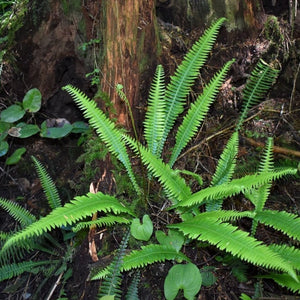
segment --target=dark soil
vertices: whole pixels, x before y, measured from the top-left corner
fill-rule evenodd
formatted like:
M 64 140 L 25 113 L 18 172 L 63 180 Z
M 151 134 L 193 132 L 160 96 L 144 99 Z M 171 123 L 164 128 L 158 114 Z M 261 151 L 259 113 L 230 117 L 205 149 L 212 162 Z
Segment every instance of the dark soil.
M 29 35 L 25 32 L 20 32 L 15 50 L 17 70 L 6 64 L 1 78 L 2 84 L 0 95 L 1 107 L 21 100 L 28 88 L 38 86 L 44 96 L 42 110 L 35 116 L 37 124 L 48 118 L 65 118 L 71 122 L 83 119 L 81 113 L 70 98 L 60 88 L 69 82 L 78 87 L 91 97 L 95 91 L 84 75 L 90 71 L 90 65 L 78 55 L 74 41 L 76 26 L 70 22 L 61 20 L 57 10 L 55 14 L 49 15 L 43 30 L 35 30 L 35 34 Z M 241 106 L 241 89 L 258 58 L 265 54 L 266 42 L 261 35 L 254 39 L 244 39 L 234 43 L 227 37 L 219 39 L 211 56 L 205 67 L 194 92 L 199 92 L 203 82 L 208 82 L 214 72 L 232 57 L 236 57 L 236 62 L 204 124 L 197 136 L 190 145 L 192 151 L 186 151 L 178 162 L 177 166 L 200 174 L 204 180 L 204 184 L 208 184 L 216 167 L 217 159 L 230 135 Z M 26 147 L 27 151 L 23 159 L 15 166 L 5 166 L 5 158 L 0 158 L 0 197 L 18 201 L 37 216 L 45 215 L 49 211 L 36 173 L 31 160 L 32 155 L 41 161 L 55 182 L 63 201 L 67 202 L 75 196 L 89 191 L 89 183 L 83 177 L 83 164 L 75 162 L 83 151 L 77 144 L 79 136 L 74 134 L 60 140 L 50 140 L 34 137 L 24 140 L 10 139 L 11 151 L 21 146 Z M 284 62 L 282 74 L 267 100 L 252 110 L 250 116 L 257 115 L 246 123 L 241 142 L 237 175 L 242 175 L 249 170 L 249 166 L 257 166 L 261 150 L 249 140 L 249 133 L 257 133 L 253 139 L 258 142 L 265 142 L 267 136 L 274 135 L 274 144 L 280 147 L 299 151 L 300 139 L 300 83 L 297 71 L 299 47 L 291 51 L 290 59 Z M 212 247 L 198 247 L 189 244 L 183 251 L 200 268 L 212 265 L 217 281 L 213 286 L 202 287 L 198 299 L 218 299 L 222 300 L 239 299 L 241 292 L 254 296 L 256 280 L 255 276 L 261 271 L 249 265 L 247 270 L 248 280 L 242 283 L 232 275 L 232 268 L 218 260 L 225 254 Z M 100 283 L 89 281 L 90 268 L 95 264 L 90 257 L 87 237 L 83 236 L 74 241 L 78 246 L 72 258 L 72 276 L 63 287 L 60 282 L 51 299 L 57 299 L 62 287 L 65 291 L 67 299 L 96 299 Z M 300 214 L 300 196 L 299 181 L 293 180 L 277 182 L 272 189 L 272 197 L 266 205 L 273 209 L 283 210 Z M 172 262 L 152 265 L 141 272 L 140 299 L 163 299 L 163 289 L 164 279 L 172 264 Z M 0 284 L 0 299 L 27 299 L 31 299 L 43 280 L 42 275 L 33 275 L 26 274 Z M 103 234 L 97 234 L 95 243 L 102 255 L 99 263 L 105 265 L 110 261 L 122 238 L 122 233 L 115 230 L 105 229 Z M 176 40 L 172 40 L 171 50 L 163 47 L 162 60 L 166 67 L 166 74 L 172 73 L 186 50 Z M 271 281 L 264 281 L 263 299 L 298 299 L 287 290 L 279 287 Z M 258 228 L 258 238 L 268 243 L 283 239 L 281 234 L 262 228 Z M 0 231 L 14 230 L 16 224 L 4 211 L 0 210 Z M 225 207 L 238 210 L 249 209 L 249 205 L 242 197 L 225 201 Z M 59 273 L 46 282 L 37 299 L 46 299 L 58 278 Z M 278 151 L 275 155 L 276 160 L 297 164 L 299 157 Z M 132 277 L 132 274 L 124 274 L 123 287 L 125 291 Z M 202 30 L 196 29 L 190 32 L 191 39 L 198 37 Z M 151 203 L 154 220 L 160 209 Z M 38 251 L 31 259 L 42 259 L 43 255 Z M 249 230 L 249 224 L 245 221 L 238 225 Z M 160 228 L 164 223 L 157 218 L 156 228 Z M 295 46 L 299 45 L 299 36 L 295 35 Z M 96 176 L 101 176 L 101 166 Z M 58 232 L 58 240 L 64 245 Z M 91 179 L 97 182 L 100 177 Z M 192 95 L 190 101 L 194 100 Z

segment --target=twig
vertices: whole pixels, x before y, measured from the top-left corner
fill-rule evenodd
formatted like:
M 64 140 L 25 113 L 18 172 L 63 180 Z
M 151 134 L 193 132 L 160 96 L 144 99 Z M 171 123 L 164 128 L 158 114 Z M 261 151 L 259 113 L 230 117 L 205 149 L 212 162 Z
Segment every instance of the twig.
M 59 284 L 62 277 L 64 273 L 63 271 L 59 276 L 57 280 L 53 286 L 47 298 L 46 299 L 46 300 L 50 300 L 55 290 Z
M 275 146 L 274 145 L 273 150 L 276 154 L 277 153 L 288 155 L 292 155 L 295 156 L 300 157 L 300 151 L 293 150 L 281 147 Z M 249 138 L 244 137 L 245 141 L 246 141 L 251 145 L 255 146 L 256 147 L 264 147 L 265 145 L 264 143 L 253 140 L 255 139 Z

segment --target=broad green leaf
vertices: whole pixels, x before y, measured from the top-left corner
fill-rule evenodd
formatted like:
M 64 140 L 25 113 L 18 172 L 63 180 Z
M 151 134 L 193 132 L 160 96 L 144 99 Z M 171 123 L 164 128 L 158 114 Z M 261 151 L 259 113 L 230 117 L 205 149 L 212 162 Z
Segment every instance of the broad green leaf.
M 8 132 L 9 135 L 12 136 L 22 138 L 26 138 L 31 136 L 39 132 L 40 130 L 38 126 L 33 124 L 20 123 L 15 126 L 17 127 L 11 127 Z
M 171 300 L 175 299 L 178 293 L 181 288 L 184 292 L 184 298 L 192 300 L 194 298 L 201 288 L 202 280 L 201 274 L 197 266 L 191 263 L 186 264 L 179 264 L 172 267 L 169 271 L 164 283 L 164 293 L 167 300 Z
M 101 297 L 100 300 L 114 300 L 115 299 L 115 295 L 108 295 Z
M 0 116 L 1 120 L 2 121 L 10 123 L 12 123 L 19 120 L 24 116 L 25 112 L 22 107 L 16 104 L 10 106 L 1 112 Z
M 7 135 L 7 131 L 8 131 L 11 125 L 12 124 L 8 124 L 10 123 L 0 121 L 0 141 L 5 139 Z
M 72 130 L 72 125 L 68 123 L 66 123 L 61 127 L 47 127 L 45 120 L 41 125 L 41 135 L 42 137 L 55 139 L 64 137 L 69 134 Z
M 72 124 L 72 131 L 70 132 L 75 133 L 83 133 L 90 129 L 89 128 L 88 124 L 82 121 L 77 121 Z
M 8 151 L 9 147 L 8 143 L 5 141 L 0 141 L 0 157 L 5 155 Z
M 200 271 L 202 279 L 202 285 L 205 286 L 212 286 L 217 280 L 216 276 L 213 273 L 213 272 L 215 269 L 215 267 L 209 266 L 205 266 L 207 267 L 203 267 Z
M 167 235 L 162 231 L 159 230 L 155 232 L 156 237 L 159 243 L 163 245 L 170 246 L 173 248 L 178 252 L 179 252 L 184 242 L 184 238 L 182 234 L 182 233 L 179 232 L 174 230 L 169 230 L 168 235 Z
M 16 150 L 14 152 L 11 156 L 7 158 L 5 163 L 7 164 L 5 165 L 10 165 L 17 164 L 20 160 L 22 157 L 22 156 L 26 151 L 26 149 L 22 147 L 23 148 L 19 148 Z
M 138 240 L 147 241 L 149 240 L 152 234 L 153 230 L 153 224 L 149 216 L 150 215 L 144 215 L 143 218 L 143 223 L 141 224 L 139 219 L 137 218 L 133 219 L 131 226 L 131 233 L 134 238 Z
M 34 89 L 29 90 L 24 97 L 23 102 L 23 107 L 26 111 L 31 112 L 36 112 L 40 110 L 41 106 L 41 101 L 42 97 L 40 91 L 36 88 L 32 88 Z

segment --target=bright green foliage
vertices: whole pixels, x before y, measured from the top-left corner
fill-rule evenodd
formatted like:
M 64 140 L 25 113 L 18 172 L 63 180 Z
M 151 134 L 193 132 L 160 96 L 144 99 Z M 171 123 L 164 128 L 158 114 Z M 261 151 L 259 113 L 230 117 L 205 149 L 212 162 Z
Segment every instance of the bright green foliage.
M 195 102 L 191 104 L 191 106 L 189 110 L 185 116 L 182 123 L 179 128 L 176 135 L 176 142 L 170 159 L 169 164 L 172 167 L 182 150 L 187 144 L 194 135 L 204 119 L 219 90 L 226 76 L 228 71 L 234 60 L 226 63 L 224 67 L 214 76 L 208 85 L 206 85 L 201 95 L 199 95 Z
M 275 252 L 252 237 L 251 237 L 245 232 L 237 229 L 239 228 L 228 223 L 223 223 L 216 219 L 209 217 L 204 217 L 202 214 L 200 215 L 178 224 L 169 225 L 170 228 L 177 228 L 190 238 L 205 241 L 209 241 L 209 243 L 215 245 L 220 249 L 229 252 L 235 256 L 257 265 L 287 272 L 292 276 L 295 277 L 295 273 L 293 269 L 293 266 L 290 261 L 284 259 Z
M 160 244 L 172 247 L 178 252 L 179 252 L 182 247 L 184 243 L 184 237 L 183 237 L 182 233 L 179 232 L 174 230 L 169 230 L 167 235 L 162 231 L 161 230 L 157 230 L 155 234 L 157 239 Z
M 236 164 L 236 160 L 238 152 L 238 146 L 239 138 L 238 133 L 239 132 L 235 131 L 230 139 L 227 144 L 224 150 L 219 159 L 216 170 L 214 174 L 211 182 L 211 186 L 217 186 L 221 184 L 229 183 L 232 178 Z M 206 210 L 209 211 L 217 210 L 221 208 L 223 201 L 222 197 L 221 199 L 216 199 L 212 202 L 208 202 L 206 205 Z
M 6 165 L 13 165 L 19 162 L 22 157 L 22 155 L 26 152 L 26 148 L 22 147 L 17 149 L 16 149 L 11 156 L 8 157 L 5 162 Z
M 0 197 L 0 206 L 5 210 L 18 222 L 19 222 L 22 227 L 23 227 L 27 226 L 36 221 L 36 220 L 35 216 L 31 214 L 28 210 L 24 209 L 23 207 L 16 203 L 5 199 Z
M 169 83 L 166 88 L 165 96 L 164 100 L 166 109 L 165 108 L 164 123 L 164 129 L 163 134 L 158 146 L 158 150 L 156 154 L 159 158 L 161 154 L 163 147 L 168 135 L 174 124 L 179 114 L 182 113 L 186 97 L 189 93 L 192 86 L 196 78 L 198 77 L 200 68 L 203 66 L 213 46 L 220 28 L 224 22 L 226 18 L 220 18 L 208 29 L 204 33 L 201 37 L 192 47 L 186 55 L 181 63 L 177 68 Z
M 216 199 L 219 199 L 229 197 L 236 195 L 240 193 L 248 192 L 252 189 L 256 188 L 266 183 L 280 178 L 289 175 L 293 175 L 297 173 L 297 169 L 287 169 L 285 170 L 276 171 L 272 172 L 268 172 L 258 175 L 248 175 L 238 179 L 234 179 L 230 182 L 216 186 L 209 187 L 201 190 L 193 194 L 187 199 L 178 203 L 177 205 L 173 206 L 173 208 L 178 207 L 189 207 L 202 204 L 205 202 L 212 202 Z
M 36 158 L 32 156 L 32 160 L 34 161 L 35 167 L 41 182 L 42 187 L 45 194 L 48 202 L 52 210 L 56 208 L 61 207 L 61 200 L 58 193 L 57 189 L 52 179 L 46 171 L 44 167 Z
M 124 142 L 123 142 L 121 133 L 116 127 L 114 123 L 106 117 L 104 113 L 96 107 L 96 102 L 92 101 L 85 95 L 80 91 L 76 88 L 72 87 L 71 85 L 67 85 L 62 89 L 69 92 L 72 96 L 75 102 L 78 104 L 79 108 L 83 110 L 84 116 L 90 120 L 90 125 L 95 128 L 100 137 L 107 146 L 112 153 L 123 163 L 134 186 L 137 193 L 140 194 L 140 190 L 137 184 L 130 162 L 126 149 Z
M 237 129 L 240 129 L 245 119 L 250 108 L 254 105 L 258 104 L 265 96 L 268 91 L 275 81 L 279 73 L 279 70 L 274 69 L 261 59 L 257 64 L 255 68 L 251 73 L 250 77 L 246 84 L 245 88 L 243 91 L 243 98 L 244 100 L 242 112 L 237 125 Z
M 179 290 L 183 290 L 185 299 L 193 300 L 194 298 L 201 288 L 202 280 L 201 274 L 197 266 L 191 263 L 186 264 L 182 264 L 174 265 L 169 271 L 164 283 L 164 293 L 167 300 L 171 300 L 175 299 L 177 295 Z
M 92 226 L 102 227 L 103 226 L 112 226 L 116 224 L 126 224 L 124 225 L 131 223 L 131 219 L 127 217 L 111 215 L 108 214 L 107 216 L 99 218 L 100 219 L 85 222 L 81 222 L 74 226 L 72 230 L 75 232 L 77 232 L 85 228 L 89 228 Z
M 149 244 L 149 245 L 141 247 L 141 250 L 133 250 L 129 255 L 125 256 L 123 261 L 122 270 L 126 271 L 135 268 L 140 268 L 153 263 L 157 262 L 161 262 L 167 260 L 174 260 L 178 259 L 180 260 L 189 261 L 189 259 L 182 253 L 176 251 L 173 247 L 162 245 L 153 244 Z
M 144 122 L 145 140 L 146 138 L 148 148 L 152 154 L 156 154 L 159 141 L 161 140 L 163 133 L 164 120 L 165 108 L 165 102 L 164 98 L 165 94 L 164 73 L 163 67 L 160 65 L 158 65 L 155 73 L 149 94 L 148 103 L 148 107 L 145 118 Z
M 131 228 L 131 234 L 135 239 L 144 241 L 148 241 L 150 238 L 153 232 L 153 224 L 148 214 L 143 216 L 142 224 L 140 223 L 140 219 L 136 218 L 133 219 L 131 225 L 130 230 Z
M 147 166 L 148 171 L 156 177 L 157 177 L 159 181 L 163 186 L 168 197 L 175 203 L 177 203 L 177 199 L 181 200 L 185 199 L 192 194 L 191 193 L 190 189 L 185 183 L 183 179 L 179 176 L 175 174 L 173 170 L 160 159 L 154 155 L 146 148 L 141 145 L 138 145 L 138 142 L 126 135 L 123 135 L 123 138 L 126 142 L 137 154 L 141 152 L 141 159 L 143 163 Z
M 36 222 L 31 224 L 22 231 L 18 232 L 6 241 L 0 252 L 0 258 L 14 252 L 14 247 L 17 245 L 22 245 L 23 241 L 34 236 L 39 236 L 48 231 L 55 228 L 64 226 L 71 225 L 87 216 L 89 216 L 98 211 L 120 213 L 124 213 L 133 214 L 130 210 L 124 207 L 118 200 L 111 196 L 103 194 L 99 192 L 95 194 L 89 193 L 84 196 L 77 197 L 69 203 L 68 203 L 63 207 L 59 207 L 54 210 L 48 215 L 42 218 Z
M 298 280 L 298 282 L 294 280 L 287 274 L 282 274 L 270 273 L 272 274 L 259 276 L 259 278 L 273 279 L 276 283 L 286 288 L 295 293 L 300 294 L 300 277 L 299 275 L 297 276 Z M 297 299 L 296 297 L 295 299 Z

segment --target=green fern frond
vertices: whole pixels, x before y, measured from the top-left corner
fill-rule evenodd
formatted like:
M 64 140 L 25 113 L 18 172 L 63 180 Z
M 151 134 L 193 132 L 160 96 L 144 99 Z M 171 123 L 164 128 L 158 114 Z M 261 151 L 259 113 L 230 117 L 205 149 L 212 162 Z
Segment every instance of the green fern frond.
M 247 192 L 252 189 L 257 188 L 273 180 L 275 180 L 287 175 L 292 175 L 297 173 L 297 169 L 290 168 L 285 170 L 266 173 L 261 174 L 257 175 L 248 175 L 238 179 L 234 179 L 230 182 L 216 186 L 212 186 L 199 191 L 193 194 L 187 199 L 178 203 L 170 208 L 183 207 L 188 207 L 201 204 L 205 201 L 213 202 L 215 199 L 219 199 L 233 196 L 238 194 Z
M 255 213 L 251 211 L 245 211 L 241 212 L 233 210 L 220 210 L 216 211 L 212 211 L 200 213 L 202 214 L 200 215 L 204 217 L 202 218 L 211 218 L 216 220 L 227 221 L 234 221 L 245 217 L 249 218 L 253 218 L 255 215 Z
M 244 101 L 241 115 L 238 122 L 237 126 L 237 130 L 240 129 L 246 117 L 248 112 L 251 107 L 257 104 L 263 99 L 270 88 L 274 83 L 279 73 L 279 70 L 274 69 L 261 59 L 257 64 L 253 71 L 252 71 L 249 79 L 246 83 L 246 86 L 243 91 L 243 97 Z
M 138 154 L 140 152 L 142 157 L 141 158 L 142 162 L 146 165 L 149 172 L 158 178 L 159 181 L 162 185 L 167 195 L 172 201 L 174 203 L 188 198 L 191 194 L 190 188 L 186 184 L 184 180 L 177 174 L 166 164 L 162 160 L 158 158 L 154 155 L 147 149 L 141 145 L 138 146 L 137 142 L 129 136 L 124 134 L 123 138 L 128 145 Z
M 146 138 L 148 148 L 152 154 L 156 154 L 158 143 L 162 137 L 163 131 L 164 120 L 165 106 L 164 98 L 165 94 L 164 73 L 163 67 L 158 64 L 151 86 L 148 99 L 148 106 L 144 122 L 145 134 L 145 140 Z
M 101 227 L 104 225 L 107 226 L 111 226 L 117 224 L 115 223 L 122 224 L 127 224 L 131 223 L 131 221 L 127 216 L 126 218 L 121 216 L 108 215 L 104 217 L 100 217 L 99 219 L 86 222 L 81 222 L 75 226 L 74 227 L 72 230 L 75 232 L 77 232 L 81 230 L 81 229 L 88 228 L 92 226 L 96 226 Z
M 69 203 L 65 204 L 65 206 L 54 209 L 50 214 L 31 224 L 21 231 L 18 232 L 9 238 L 3 246 L 0 252 L 0 259 L 8 255 L 13 252 L 14 247 L 18 247 L 24 245 L 26 248 L 26 240 L 32 237 L 41 235 L 46 232 L 58 227 L 70 225 L 98 211 L 108 212 L 112 212 L 116 214 L 123 213 L 133 214 L 129 209 L 124 206 L 115 198 L 111 196 L 103 194 L 99 192 L 95 194 L 89 193 L 84 196 L 79 196 L 77 197 Z
M 292 238 L 296 239 L 300 242 L 300 217 L 294 214 L 288 213 L 284 211 L 266 210 L 262 210 L 264 211 L 256 212 L 256 214 L 255 219 L 261 223 L 262 223 L 282 232 Z
M 169 84 L 167 85 L 165 97 L 166 109 L 163 135 L 158 146 L 157 156 L 160 157 L 167 136 L 174 124 L 177 117 L 183 110 L 185 99 L 189 93 L 191 87 L 194 83 L 195 79 L 198 77 L 200 68 L 203 66 L 213 46 L 220 28 L 224 22 L 226 18 L 221 18 L 214 23 L 211 27 L 207 29 L 201 37 L 192 47 L 188 52 L 181 63 L 176 70 L 174 75 L 172 76 Z
M 221 250 L 225 250 L 233 255 L 251 263 L 260 266 L 288 272 L 291 276 L 295 277 L 295 273 L 290 262 L 285 260 L 277 253 L 273 251 L 259 241 L 250 236 L 245 232 L 238 229 L 237 227 L 227 223 L 221 223 L 221 221 L 216 219 L 203 217 L 202 214 L 200 215 L 178 224 L 174 224 L 167 226 L 170 228 L 177 228 L 190 238 L 209 242 L 211 244 L 216 246 Z
M 0 267 L 0 281 L 3 281 L 12 278 L 21 274 L 25 272 L 36 273 L 43 269 L 45 265 L 55 264 L 58 261 L 53 261 L 47 260 L 49 261 L 37 261 L 35 262 L 31 261 L 27 261 L 19 263 L 11 263 L 11 264 Z
M 0 197 L 0 207 L 1 207 L 6 211 L 18 222 L 19 222 L 22 227 L 25 227 L 36 221 L 36 219 L 34 215 L 33 215 L 27 210 L 18 204 L 9 200 Z
M 104 278 L 104 280 L 101 285 L 99 297 L 105 296 L 108 295 L 113 295 L 116 297 L 113 299 L 120 299 L 122 294 L 121 287 L 121 268 L 130 235 L 130 230 L 128 230 L 124 236 L 120 244 L 117 254 L 110 265 L 109 266 L 109 271 L 108 276 Z
M 211 186 L 217 186 L 225 183 L 229 183 L 232 178 L 236 164 L 236 160 L 238 152 L 238 148 L 239 138 L 237 130 L 232 135 L 220 157 L 217 167 L 212 179 Z M 212 203 L 207 201 L 206 206 L 206 211 L 212 211 L 220 209 L 222 207 L 223 199 L 215 200 Z
M 31 157 L 35 165 L 36 170 L 38 174 L 43 190 L 45 194 L 50 207 L 53 209 L 58 208 L 56 207 L 61 207 L 61 200 L 58 193 L 57 189 L 52 179 L 45 169 L 43 165 L 34 157 L 33 156 Z
M 260 278 L 273 279 L 275 282 L 281 286 L 285 287 L 291 291 L 295 293 L 296 293 L 300 294 L 300 276 L 298 275 L 297 277 L 298 281 L 295 280 L 288 275 L 290 274 L 280 274 L 272 273 L 268 275 L 258 276 Z
M 245 193 L 246 198 L 247 198 L 254 204 L 255 208 L 255 212 L 259 212 L 262 211 L 269 196 L 272 184 L 269 182 L 256 189 L 250 190 L 251 191 Z M 273 161 L 273 139 L 268 137 L 268 141 L 266 147 L 265 146 L 263 157 L 260 162 L 259 169 L 259 174 L 263 174 L 265 172 L 271 172 L 274 170 Z M 258 222 L 257 218 L 254 218 L 253 221 L 251 230 L 251 234 L 254 236 L 257 228 Z
M 210 82 L 204 89 L 201 95 L 199 95 L 195 102 L 191 104 L 191 106 L 184 118 L 182 123 L 178 129 L 176 136 L 176 141 L 169 163 L 170 167 L 172 167 L 182 150 L 187 144 L 194 135 L 204 119 L 211 105 L 215 99 L 216 95 L 217 95 L 227 73 L 234 60 L 231 60 L 225 64 L 223 68 L 214 76 Z
M 127 271 L 136 268 L 140 268 L 153 263 L 157 262 L 161 262 L 167 260 L 175 260 L 177 259 L 189 262 L 190 260 L 182 253 L 177 251 L 172 247 L 164 245 L 156 244 L 150 244 L 145 246 L 142 246 L 140 250 L 134 250 L 129 254 L 125 256 L 123 261 L 122 268 L 123 271 Z
M 100 137 L 107 146 L 112 154 L 114 154 L 123 164 L 131 180 L 135 190 L 139 196 L 141 193 L 140 189 L 138 186 L 133 172 L 128 154 L 123 140 L 122 139 L 122 133 L 118 130 L 113 122 L 107 118 L 103 112 L 97 107 L 96 102 L 91 100 L 83 93 L 76 88 L 70 85 L 63 87 L 62 89 L 66 91 L 71 95 L 78 106 L 83 112 L 85 117 L 89 119 L 90 124 L 96 131 Z
M 299 271 L 300 271 L 300 249 L 296 248 L 292 246 L 284 245 L 272 244 L 268 246 L 272 251 L 276 252 L 282 257 L 286 260 L 290 261 L 294 268 L 295 269 Z
M 139 300 L 138 293 L 138 287 L 141 275 L 140 276 L 140 271 L 136 271 L 138 272 L 135 272 L 134 276 L 130 285 L 128 289 L 127 293 L 125 297 L 126 300 Z

